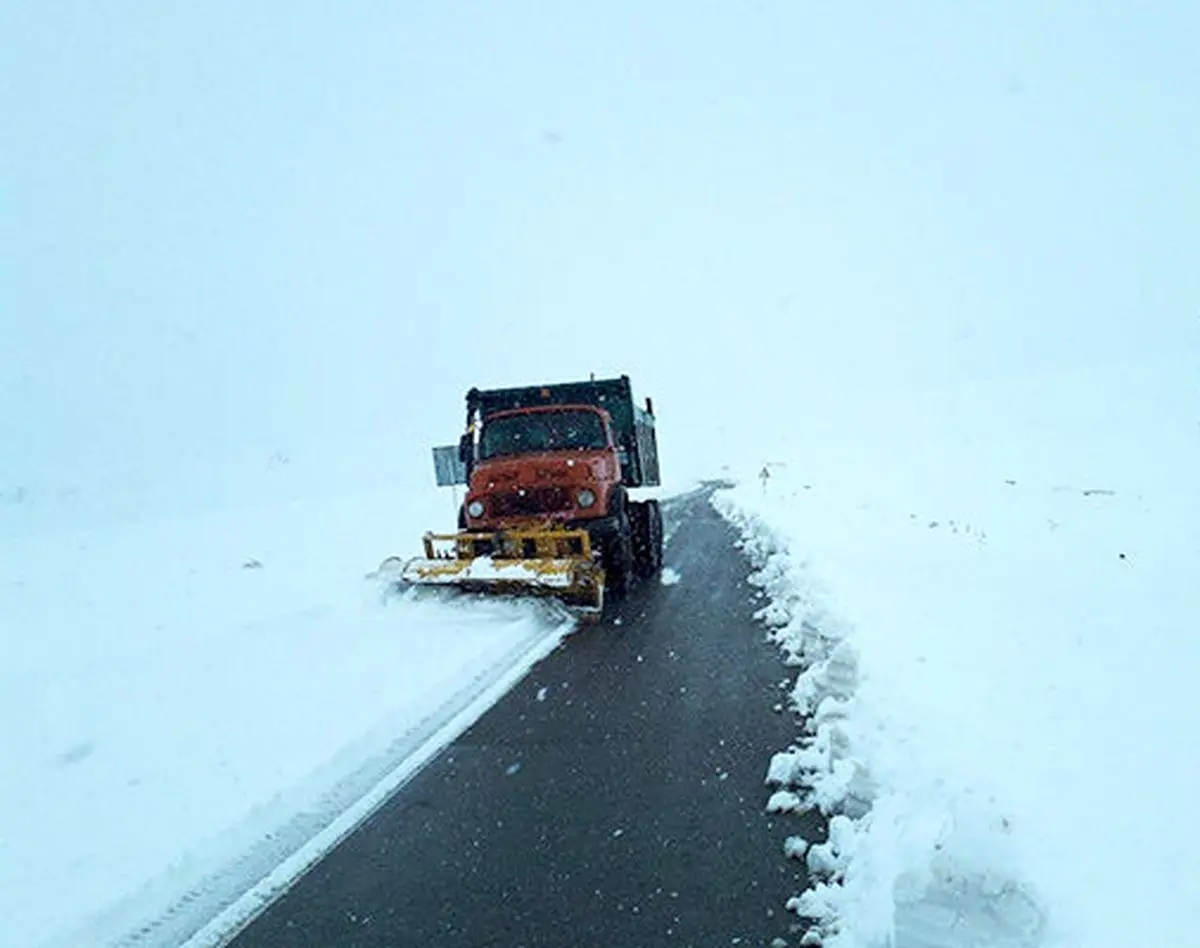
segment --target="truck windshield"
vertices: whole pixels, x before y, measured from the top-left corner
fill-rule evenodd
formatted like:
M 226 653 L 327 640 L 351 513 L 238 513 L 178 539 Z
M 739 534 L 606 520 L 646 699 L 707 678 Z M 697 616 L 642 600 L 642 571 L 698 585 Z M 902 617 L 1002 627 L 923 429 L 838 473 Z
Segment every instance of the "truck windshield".
M 480 442 L 480 458 L 485 460 L 490 458 L 540 452 L 602 449 L 607 446 L 603 422 L 598 413 L 581 410 L 563 410 L 503 416 L 487 420 L 484 425 Z

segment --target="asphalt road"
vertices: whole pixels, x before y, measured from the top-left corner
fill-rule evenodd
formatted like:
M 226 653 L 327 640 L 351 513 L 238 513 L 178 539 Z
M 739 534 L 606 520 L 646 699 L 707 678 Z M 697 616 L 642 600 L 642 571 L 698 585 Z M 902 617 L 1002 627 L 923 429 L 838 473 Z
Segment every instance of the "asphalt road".
M 667 564 L 682 576 L 678 585 L 643 584 L 602 623 L 581 629 L 231 942 L 237 948 L 340 948 L 454 946 L 461 948 L 768 946 L 777 938 L 799 944 L 797 920 L 783 910 L 785 899 L 806 887 L 802 864 L 783 856 L 783 839 L 803 829 L 797 819 L 766 814 L 766 765 L 795 735 L 794 719 L 774 711 L 787 670 L 752 614 L 758 603 L 732 529 L 712 510 L 705 491 L 667 506 Z

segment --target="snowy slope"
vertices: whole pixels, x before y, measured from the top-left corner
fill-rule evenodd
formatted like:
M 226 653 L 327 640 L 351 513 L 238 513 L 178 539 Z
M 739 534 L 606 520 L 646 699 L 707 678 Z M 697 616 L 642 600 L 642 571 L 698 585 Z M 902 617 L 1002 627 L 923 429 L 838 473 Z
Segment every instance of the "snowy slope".
M 43 510 L 46 530 L 26 510 L 24 533 L 0 543 L 0 605 L 5 661 L 0 668 L 0 706 L 6 725 L 0 732 L 0 904 L 5 946 L 105 944 L 154 922 L 129 944 L 176 945 L 315 836 L 330 842 L 329 825 L 379 786 L 403 778 L 405 761 L 452 737 L 455 717 L 487 694 L 559 639 L 571 625 L 560 612 L 514 604 L 385 603 L 365 576 L 387 552 L 414 552 L 432 509 L 423 490 L 378 489 L 340 495 L 322 494 L 251 506 L 67 530 L 60 510 Z M 283 487 L 241 472 L 243 497 L 255 486 Z
M 1193 625 L 1200 608 L 1200 510 L 1192 479 L 1200 458 L 1189 391 L 1193 370 L 1187 359 L 1177 358 L 958 392 L 952 406 L 927 403 L 917 416 L 892 403 L 839 439 L 816 440 L 720 499 L 720 507 L 743 527 L 772 604 L 763 614 L 799 669 L 792 697 L 797 708 L 814 716 L 810 731 L 771 763 L 771 778 L 832 815 L 831 844 L 805 856 L 831 883 L 797 899 L 794 910 L 825 918 L 833 945 L 1054 945 L 1187 944 L 1200 921 L 1200 878 L 1194 870 L 1200 823 L 1191 799 L 1200 769 L 1192 750 L 1200 740 L 1200 706 L 1194 698 L 1200 655 Z M 992 421 L 968 436 L 949 416 Z

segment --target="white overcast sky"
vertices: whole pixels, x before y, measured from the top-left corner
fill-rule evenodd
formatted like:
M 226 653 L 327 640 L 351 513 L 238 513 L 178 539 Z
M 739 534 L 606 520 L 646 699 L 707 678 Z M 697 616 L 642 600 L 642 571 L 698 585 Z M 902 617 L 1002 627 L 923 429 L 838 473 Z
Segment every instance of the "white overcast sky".
M 0 426 L 7 477 L 46 466 L 168 462 L 402 428 L 430 440 L 456 436 L 464 388 L 629 372 L 639 394 L 654 394 L 663 424 L 700 442 L 752 413 L 766 432 L 796 411 L 830 410 L 861 394 L 1181 351 L 1196 342 L 1200 197 L 1200 7 L 1190 3 L 461 2 L 17 3 L 0 4 Z

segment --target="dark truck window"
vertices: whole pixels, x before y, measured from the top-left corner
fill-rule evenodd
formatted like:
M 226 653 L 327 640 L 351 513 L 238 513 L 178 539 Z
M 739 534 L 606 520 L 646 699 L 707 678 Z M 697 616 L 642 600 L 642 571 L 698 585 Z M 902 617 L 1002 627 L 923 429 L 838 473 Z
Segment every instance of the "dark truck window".
M 550 451 L 603 449 L 607 446 L 603 423 L 600 415 L 589 411 L 566 410 L 503 416 L 485 421 L 480 442 L 480 458 L 484 460 L 496 457 Z

